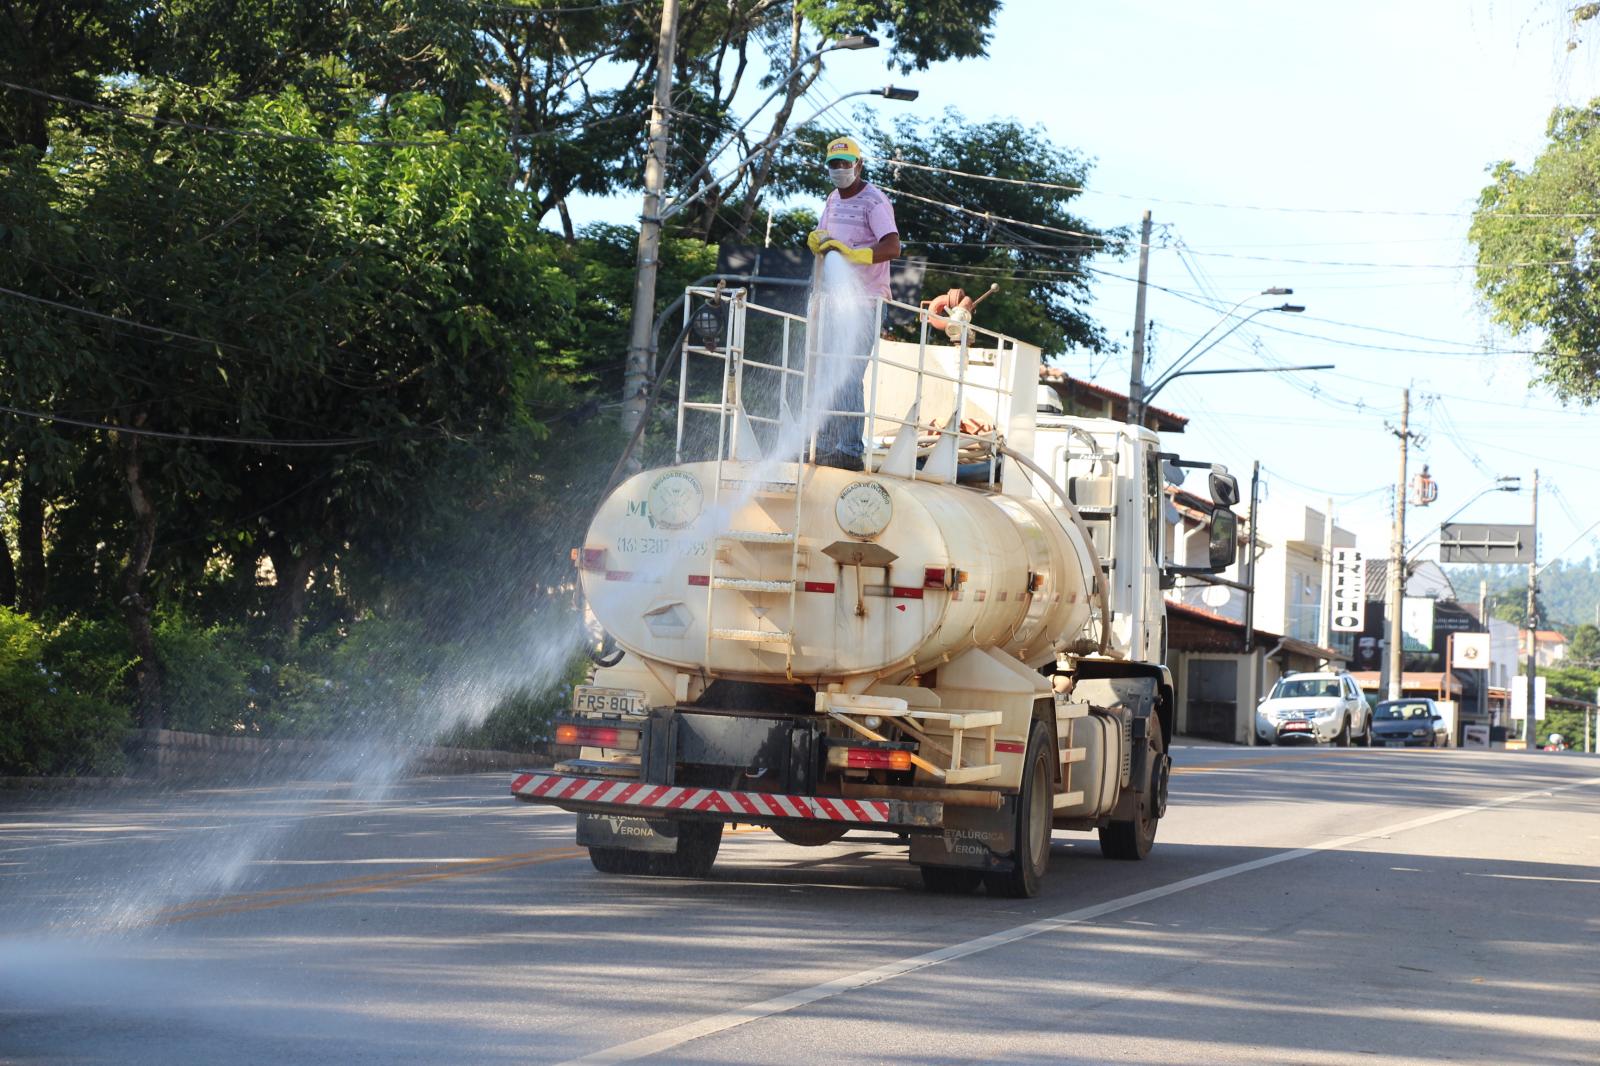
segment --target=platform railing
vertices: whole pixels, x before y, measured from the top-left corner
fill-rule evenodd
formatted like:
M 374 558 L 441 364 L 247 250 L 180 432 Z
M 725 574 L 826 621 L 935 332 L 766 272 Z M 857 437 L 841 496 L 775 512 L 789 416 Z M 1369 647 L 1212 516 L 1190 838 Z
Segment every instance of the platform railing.
M 953 436 L 952 449 L 988 456 L 990 484 L 995 481 L 997 452 L 1017 400 L 1011 388 L 1019 346 L 1015 338 L 968 323 L 960 324 L 954 345 L 931 344 L 927 309 L 885 297 L 873 300 L 870 350 L 862 354 L 822 351 L 816 319 L 823 312 L 813 298 L 810 317 L 751 303 L 745 288 L 705 287 L 686 290 L 684 325 L 691 330 L 681 356 L 675 459 L 683 463 L 694 440 L 687 428 L 690 415 L 716 415 L 715 457 L 723 460 L 760 455 L 782 461 L 816 461 L 821 429 L 832 419 L 859 419 L 865 461 L 869 467 L 886 455 L 894 437 L 904 429 L 934 443 Z M 860 379 L 847 375 L 840 380 L 861 382 L 862 406 L 837 406 L 834 398 L 814 395 L 816 380 L 829 359 L 860 364 Z M 883 323 L 891 310 L 913 318 L 917 325 L 914 361 L 901 354 L 912 344 L 885 345 Z M 695 397 L 694 359 L 709 359 L 721 364 L 715 401 Z M 759 322 L 766 339 L 776 341 L 776 357 L 752 357 L 749 348 L 751 322 Z M 888 374 L 910 376 L 909 400 L 903 382 L 892 402 L 883 389 Z M 948 410 L 929 410 L 931 383 L 948 397 Z M 785 432 L 805 427 L 802 441 L 783 441 Z M 709 314 L 698 337 L 691 326 L 698 314 Z M 981 411 L 987 414 L 983 425 L 961 422 Z M 766 454 L 778 445 L 785 454 Z M 994 369 L 975 375 L 976 366 Z

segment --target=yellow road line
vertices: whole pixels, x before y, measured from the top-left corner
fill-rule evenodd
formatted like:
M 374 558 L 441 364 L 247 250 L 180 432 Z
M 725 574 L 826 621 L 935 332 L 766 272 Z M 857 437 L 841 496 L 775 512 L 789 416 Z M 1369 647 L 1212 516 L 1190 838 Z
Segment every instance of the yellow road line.
M 162 909 L 161 914 L 168 915 L 198 908 L 205 908 L 277 896 L 298 894 L 342 886 L 384 882 L 432 872 L 471 867 L 475 868 L 547 854 L 552 849 L 546 848 L 531 852 L 458 860 L 447 863 L 434 863 L 375 874 L 357 876 L 288 887 L 227 895 L 203 901 L 177 905 Z
M 149 924 L 162 925 L 209 917 L 216 917 L 328 899 L 364 894 L 459 877 L 495 872 L 587 856 L 587 849 L 573 846 L 472 861 L 468 864 L 451 864 L 442 870 L 438 864 L 409 872 L 371 878 L 353 878 L 239 896 L 223 897 L 163 911 Z
M 1349 753 L 1349 749 L 1340 749 L 1336 751 L 1315 752 L 1292 756 L 1242 757 L 1218 762 L 1197 764 L 1193 766 L 1174 766 L 1171 772 L 1175 774 L 1192 773 L 1202 773 L 1222 769 L 1303 762 L 1315 758 L 1328 758 L 1341 753 Z
M 223 916 L 392 889 L 458 877 L 495 872 L 588 856 L 586 847 L 568 846 L 541 849 L 537 851 L 471 859 L 448 863 L 435 863 L 401 871 L 332 880 L 303 885 L 219 897 L 162 909 L 150 924 L 169 924 L 201 918 Z M 768 832 L 765 826 L 743 826 L 728 831 L 729 835 Z

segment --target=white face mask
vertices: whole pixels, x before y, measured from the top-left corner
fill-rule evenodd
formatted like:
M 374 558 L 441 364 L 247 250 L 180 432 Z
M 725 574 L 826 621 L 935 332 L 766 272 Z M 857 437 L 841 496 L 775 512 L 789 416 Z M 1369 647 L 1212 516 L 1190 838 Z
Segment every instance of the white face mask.
M 851 166 L 842 168 L 829 168 L 828 175 L 835 186 L 841 190 L 849 187 L 855 183 L 857 174 L 857 166 Z

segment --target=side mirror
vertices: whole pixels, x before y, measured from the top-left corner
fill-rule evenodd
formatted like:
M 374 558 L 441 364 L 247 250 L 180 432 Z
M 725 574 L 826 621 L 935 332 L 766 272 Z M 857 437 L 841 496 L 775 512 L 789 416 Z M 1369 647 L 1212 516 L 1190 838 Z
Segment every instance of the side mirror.
M 1237 555 L 1237 517 L 1230 511 L 1224 508 L 1219 508 L 1212 513 L 1209 528 L 1209 565 L 1213 573 L 1223 571 L 1234 562 Z
M 1222 508 L 1231 508 L 1239 503 L 1241 498 L 1237 479 L 1220 468 L 1213 467 L 1209 474 L 1209 490 L 1213 502 Z

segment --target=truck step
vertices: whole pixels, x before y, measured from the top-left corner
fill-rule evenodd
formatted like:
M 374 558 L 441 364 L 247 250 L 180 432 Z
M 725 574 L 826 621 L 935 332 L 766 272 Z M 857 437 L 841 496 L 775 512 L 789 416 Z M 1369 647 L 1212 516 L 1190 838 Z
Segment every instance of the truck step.
M 1073 792 L 1058 793 L 1053 796 L 1053 810 L 1077 805 L 1083 803 L 1084 795 L 1082 791 L 1071 791 Z
M 714 577 L 711 581 L 712 588 L 757 593 L 787 593 L 793 590 L 795 582 L 788 580 L 774 580 L 720 577 Z
M 792 497 L 798 493 L 798 483 L 793 481 L 776 481 L 733 478 L 722 478 L 721 483 L 722 488 L 736 493 L 768 497 Z
M 712 639 L 765 644 L 778 644 L 786 647 L 792 644 L 792 633 L 778 631 L 730 628 L 722 629 L 712 629 Z
M 950 785 L 965 784 L 977 782 L 999 776 L 1002 768 L 997 764 L 987 764 L 989 765 L 961 767 L 942 771 L 943 784 Z
M 719 539 L 729 541 L 760 545 L 792 545 L 795 540 L 795 534 L 790 532 L 750 530 L 728 530 L 718 535 Z

